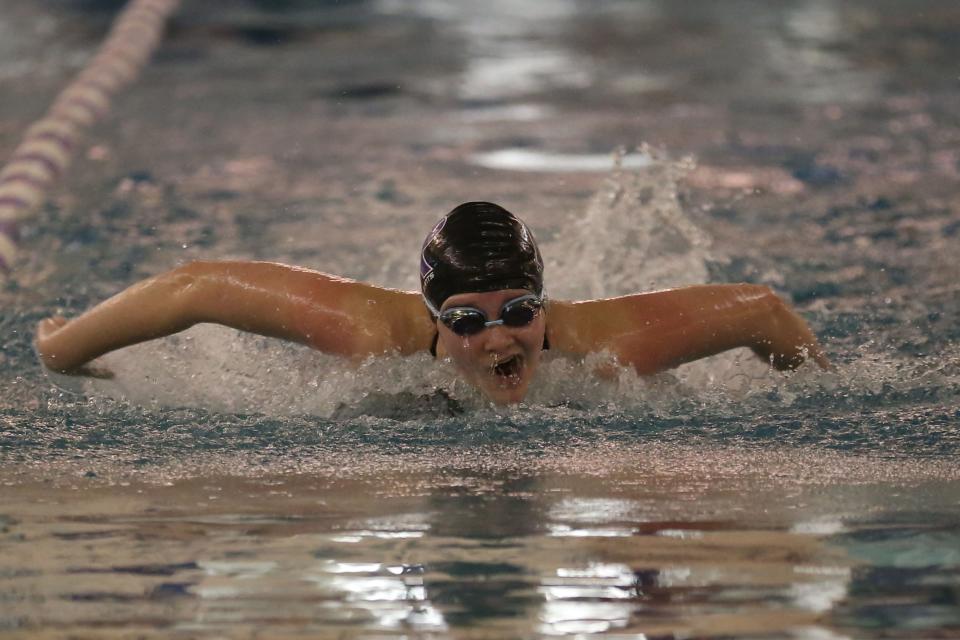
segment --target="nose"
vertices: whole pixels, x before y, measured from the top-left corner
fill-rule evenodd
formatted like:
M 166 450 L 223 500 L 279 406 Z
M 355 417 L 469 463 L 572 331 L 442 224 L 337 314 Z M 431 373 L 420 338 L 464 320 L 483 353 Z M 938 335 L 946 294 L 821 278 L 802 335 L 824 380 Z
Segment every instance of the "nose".
M 484 342 L 484 350 L 488 352 L 495 352 L 500 351 L 512 345 L 514 339 L 511 329 L 502 325 L 497 325 L 488 328 L 483 332 Z

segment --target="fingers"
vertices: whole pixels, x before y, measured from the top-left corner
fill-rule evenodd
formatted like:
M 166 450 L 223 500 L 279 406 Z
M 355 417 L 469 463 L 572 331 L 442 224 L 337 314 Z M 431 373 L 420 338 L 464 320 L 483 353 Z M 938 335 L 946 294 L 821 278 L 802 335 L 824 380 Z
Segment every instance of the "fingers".
M 57 315 L 58 316 L 53 316 L 40 321 L 37 327 L 37 336 L 39 340 L 43 340 L 60 328 L 64 326 L 68 321 L 65 317 Z
M 35 351 L 43 364 L 48 368 L 55 371 L 65 371 L 58 361 L 54 346 L 55 341 L 52 339 L 56 333 L 69 322 L 65 317 L 57 315 L 42 320 L 37 324 L 36 335 L 34 342 Z
M 797 369 L 806 361 L 811 360 L 817 364 L 821 369 L 829 371 L 835 369 L 818 343 L 815 341 L 786 346 L 785 345 L 775 346 L 765 342 L 751 348 L 760 359 L 766 361 L 776 369 L 781 371 Z

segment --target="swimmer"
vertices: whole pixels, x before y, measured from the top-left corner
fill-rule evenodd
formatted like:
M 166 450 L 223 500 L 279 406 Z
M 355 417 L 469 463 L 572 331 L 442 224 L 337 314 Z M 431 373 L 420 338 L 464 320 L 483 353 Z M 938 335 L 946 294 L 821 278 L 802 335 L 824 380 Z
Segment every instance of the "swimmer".
M 371 356 L 427 352 L 452 361 L 459 373 L 494 403 L 504 405 L 523 401 L 546 348 L 580 358 L 594 352 L 608 352 L 618 365 L 632 367 L 639 375 L 648 375 L 733 348 L 746 347 L 777 369 L 794 369 L 809 358 L 825 369 L 831 365 L 806 323 L 766 286 L 749 284 L 700 285 L 612 298 L 574 302 L 548 299 L 544 288 L 543 262 L 531 230 L 519 219 L 495 203 L 473 202 L 460 205 L 440 220 L 427 237 L 420 256 L 421 293 L 394 290 L 301 268 L 266 262 L 192 262 L 134 285 L 74 319 L 56 316 L 39 322 L 35 346 L 45 367 L 62 373 L 97 374 L 88 364 L 96 357 L 122 347 L 180 332 L 198 323 L 215 323 L 254 333 L 298 342 L 323 352 L 361 361 Z

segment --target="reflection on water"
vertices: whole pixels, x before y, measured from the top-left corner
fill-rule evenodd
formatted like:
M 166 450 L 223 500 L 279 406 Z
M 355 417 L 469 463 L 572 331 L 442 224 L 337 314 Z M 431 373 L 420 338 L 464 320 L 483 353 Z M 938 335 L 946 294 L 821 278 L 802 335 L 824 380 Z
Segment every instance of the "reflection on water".
M 610 172 L 614 162 L 610 155 L 594 154 L 596 155 L 552 154 L 531 150 L 513 148 L 478 153 L 473 156 L 473 161 L 480 166 L 493 169 L 520 171 L 563 172 Z M 631 154 L 620 161 L 621 166 L 626 169 L 645 167 L 651 163 L 650 158 L 637 154 Z
M 859 24 L 855 16 L 845 12 L 841 4 L 824 0 L 808 0 L 787 11 L 784 33 L 774 33 L 765 40 L 765 50 L 770 68 L 768 72 L 776 74 L 779 87 L 775 90 L 784 92 L 789 98 L 816 104 L 859 103 L 877 99 L 881 95 L 884 76 L 878 70 L 864 69 L 850 60 L 844 52 L 863 25 Z
M 232 476 L 157 480 L 162 468 L 124 480 L 64 476 L 47 482 L 22 479 L 3 507 L 18 514 L 3 521 L 0 563 L 0 624 L 12 631 L 55 625 L 74 633 L 142 626 L 148 635 L 166 629 L 208 637 L 243 637 L 247 629 L 268 627 L 284 637 L 312 637 L 316 633 L 434 633 L 451 638 L 466 630 L 503 637 L 620 633 L 670 637 L 848 637 L 847 629 L 889 620 L 889 609 L 873 611 L 880 590 L 915 585 L 908 607 L 899 605 L 905 630 L 956 624 L 956 602 L 945 596 L 959 578 L 957 472 L 939 464 L 914 465 L 910 489 L 900 484 L 894 501 L 884 478 L 898 463 L 875 459 L 813 457 L 801 451 L 760 456 L 731 450 L 690 449 L 623 452 L 575 450 L 550 463 L 533 457 L 509 463 L 479 451 L 468 468 L 451 466 L 449 457 L 423 453 L 421 469 L 413 471 L 410 458 L 384 458 L 374 465 L 366 454 L 344 455 L 342 468 L 301 474 Z M 917 533 L 896 523 L 918 508 L 953 528 Z M 807 479 L 775 472 L 801 465 L 811 471 Z M 758 491 L 752 477 L 766 478 L 766 488 Z M 835 482 L 846 473 L 849 485 Z
M 464 100 L 495 102 L 552 88 L 582 89 L 591 85 L 591 74 L 583 59 L 552 39 L 538 36 L 551 35 L 565 28 L 567 21 L 574 20 L 582 8 L 572 0 L 529 1 L 521 3 L 501 0 L 474 5 L 468 4 L 457 6 L 435 1 L 408 3 L 385 0 L 380 2 L 380 10 L 393 13 L 415 12 L 423 16 L 442 21 L 462 39 L 464 66 L 459 82 L 459 96 Z

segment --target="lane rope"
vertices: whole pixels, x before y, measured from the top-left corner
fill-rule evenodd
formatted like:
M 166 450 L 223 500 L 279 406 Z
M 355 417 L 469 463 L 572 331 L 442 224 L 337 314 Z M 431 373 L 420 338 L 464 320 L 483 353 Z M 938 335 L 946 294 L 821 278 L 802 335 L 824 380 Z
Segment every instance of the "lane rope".
M 14 266 L 19 248 L 20 225 L 42 205 L 50 188 L 65 172 L 85 130 L 108 113 L 112 95 L 134 80 L 160 42 L 166 21 L 179 5 L 181 0 L 131 0 L 114 21 L 108 34 L 95 55 L 66 88 L 62 90 L 44 116 L 28 128 L 6 165 L 0 171 L 0 278 L 7 276 Z

